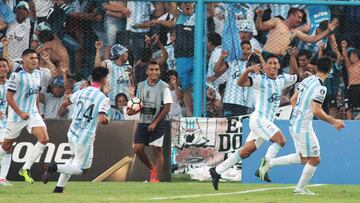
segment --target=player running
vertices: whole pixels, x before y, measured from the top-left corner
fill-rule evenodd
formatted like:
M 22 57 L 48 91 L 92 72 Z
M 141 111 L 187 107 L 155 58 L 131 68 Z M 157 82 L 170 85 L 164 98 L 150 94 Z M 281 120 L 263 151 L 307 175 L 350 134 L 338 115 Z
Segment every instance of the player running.
M 38 141 L 32 149 L 25 163 L 18 173 L 23 176 L 26 182 L 33 183 L 34 181 L 30 174 L 30 169 L 33 164 L 41 155 L 49 139 L 45 123 L 39 113 L 38 108 L 38 104 L 39 92 L 41 88 L 40 84 L 42 73 L 36 69 L 39 63 L 36 51 L 31 49 L 25 49 L 22 54 L 22 59 L 23 65 L 18 67 L 11 75 L 8 82 L 7 97 L 6 96 L 9 107 L 8 114 L 7 126 L 5 134 L 5 138 L 0 148 L 0 159 L 3 159 L 11 150 L 14 141 L 20 134 L 23 128 L 26 127 L 29 133 L 33 134 L 37 139 Z
M 67 106 L 74 104 L 74 112 L 72 121 L 67 135 L 70 147 L 73 156 L 66 163 L 60 165 L 55 163 L 45 164 L 45 171 L 42 177 L 43 184 L 46 184 L 51 173 L 56 172 L 61 173 L 57 184 L 53 192 L 56 193 L 62 193 L 65 185 L 71 176 L 72 175 L 81 175 L 86 173 L 91 167 L 93 156 L 93 146 L 95 138 L 95 134 L 98 123 L 104 124 L 108 124 L 109 121 L 107 115 L 110 108 L 110 101 L 100 89 L 106 85 L 109 70 L 102 67 L 96 67 L 92 72 L 92 77 L 93 81 L 91 86 L 85 88 L 74 93 L 69 99 L 64 101 L 60 108 L 60 115 L 63 116 Z
M 268 58 L 264 68 L 265 75 L 258 73 L 262 71 L 260 65 L 255 65 L 248 68 L 243 72 L 238 81 L 238 86 L 250 86 L 254 89 L 255 103 L 255 111 L 251 114 L 249 123 L 251 131 L 246 140 L 244 146 L 231 155 L 223 162 L 215 168 L 215 166 L 209 170 L 212 180 L 214 189 L 218 191 L 218 185 L 221 173 L 222 173 L 242 160 L 247 158 L 266 141 L 270 141 L 274 143 L 269 147 L 265 156 L 262 161 L 263 164 L 274 158 L 285 144 L 285 137 L 279 128 L 273 123 L 280 104 L 280 98 L 284 89 L 294 84 L 297 80 L 297 75 L 288 75 L 290 74 L 277 75 L 280 68 L 279 59 L 273 55 Z M 260 169 L 258 174 L 262 180 L 270 181 Z M 292 69 L 292 74 L 297 73 L 297 69 Z M 249 76 L 250 72 L 255 74 Z
M 317 74 L 309 77 L 302 81 L 298 88 L 298 90 L 291 99 L 291 102 L 294 107 L 290 121 L 290 133 L 294 141 L 296 153 L 272 159 L 262 167 L 264 173 L 267 173 L 270 167 L 281 165 L 300 164 L 305 164 L 301 177 L 294 191 L 294 194 L 313 195 L 317 195 L 305 188 L 311 179 L 317 168 L 317 166 L 320 162 L 320 146 L 317 138 L 312 126 L 312 122 L 314 115 L 318 118 L 333 125 L 339 132 L 345 126 L 342 120 L 336 119 L 331 117 L 324 112 L 322 108 L 322 104 L 325 98 L 327 89 L 324 84 L 326 78 L 331 69 L 332 65 L 331 59 L 327 57 L 323 57 L 318 60 L 317 65 Z

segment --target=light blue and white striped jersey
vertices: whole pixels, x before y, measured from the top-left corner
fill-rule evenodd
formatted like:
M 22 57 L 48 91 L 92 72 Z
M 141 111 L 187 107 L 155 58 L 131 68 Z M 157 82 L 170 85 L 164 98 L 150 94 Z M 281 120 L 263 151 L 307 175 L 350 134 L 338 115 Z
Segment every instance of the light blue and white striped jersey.
M 0 120 L 0 129 L 2 129 L 6 128 L 7 120 L 6 111 L 8 104 L 6 99 L 7 91 L 7 83 L 0 85 L 0 111 L 2 115 L 2 118 Z
M 319 103 L 323 103 L 326 96 L 326 92 L 327 90 L 322 81 L 317 77 L 313 75 L 313 76 L 308 77 L 301 82 L 298 88 L 299 94 L 297 100 L 296 105 L 293 110 L 290 120 L 290 130 L 295 133 L 299 133 L 308 132 L 311 128 L 313 116 L 312 105 L 312 100 Z
M 331 16 L 331 12 L 329 7 L 328 6 L 318 5 L 309 5 L 307 6 L 308 16 L 308 23 L 310 23 L 310 29 L 308 33 L 307 34 L 312 36 L 316 35 L 316 29 L 320 24 L 321 22 L 325 20 L 329 20 L 330 21 Z M 327 37 L 315 43 L 308 43 L 301 41 L 299 41 L 297 48 L 300 50 L 305 49 L 310 51 L 313 53 L 312 57 L 316 57 L 317 53 L 318 53 L 320 44 L 322 43 L 326 46 L 324 47 L 325 49 L 328 41 Z
M 72 139 L 75 143 L 83 145 L 93 144 L 95 138 L 95 134 L 98 123 L 98 117 L 100 113 L 109 114 L 110 106 L 110 100 L 97 88 L 90 86 L 76 92 L 68 99 L 74 106 L 74 110 L 73 117 L 68 133 L 68 137 Z
M 130 16 L 128 18 L 127 16 L 127 21 L 126 30 L 139 33 L 142 32 L 149 32 L 151 28 L 135 28 L 134 26 L 137 24 L 144 23 L 150 21 L 150 16 L 154 10 L 154 6 L 153 5 L 150 1 L 127 1 L 127 7 L 130 12 Z
M 234 104 L 245 106 L 251 108 L 253 107 L 254 95 L 252 88 L 248 87 L 240 87 L 237 83 L 240 76 L 245 70 L 247 61 L 237 60 L 233 60 L 229 62 L 228 61 L 229 70 L 227 71 L 230 71 L 230 76 L 227 81 L 225 90 L 223 103 Z
M 275 116 L 278 111 L 283 90 L 288 87 L 296 83 L 297 79 L 297 75 L 293 75 L 285 74 L 280 75 L 275 79 L 271 79 L 265 75 L 257 74 L 253 74 L 250 76 L 251 80 L 251 85 L 254 89 L 255 105 L 255 109 L 252 115 L 258 118 L 263 118 L 267 119 L 272 122 L 275 118 Z
M 122 66 L 117 65 L 114 61 L 109 60 L 105 60 L 106 67 L 109 69 L 108 82 L 110 86 L 111 90 L 108 94 L 108 96 L 111 102 L 111 105 L 115 105 L 115 99 L 116 95 L 120 93 L 124 93 L 129 98 L 130 94 L 129 96 L 128 88 L 130 85 L 130 79 L 129 75 L 131 72 L 132 67 L 128 64 L 125 64 Z
M 31 115 L 39 112 L 36 103 L 37 97 L 41 87 L 42 72 L 36 69 L 31 73 L 26 72 L 21 66 L 16 71 L 11 74 L 10 78 L 7 83 L 8 85 L 8 91 L 15 92 L 14 99 L 16 103 L 20 110 L 20 111 L 29 113 Z M 8 122 L 18 122 L 22 120 L 18 114 L 10 107 L 8 111 Z
M 165 46 L 166 51 L 167 49 L 168 56 L 167 61 L 167 65 L 169 70 L 176 70 L 176 62 L 174 48 L 172 44 L 168 44 L 170 45 Z
M 240 21 L 242 23 L 246 23 L 250 24 L 253 35 L 255 36 L 258 34 L 256 29 L 254 20 L 255 14 L 256 9 L 260 6 L 260 4 L 256 4 L 240 3 L 236 3 L 232 5 L 233 7 L 232 11 L 233 11 L 235 15 L 236 21 Z

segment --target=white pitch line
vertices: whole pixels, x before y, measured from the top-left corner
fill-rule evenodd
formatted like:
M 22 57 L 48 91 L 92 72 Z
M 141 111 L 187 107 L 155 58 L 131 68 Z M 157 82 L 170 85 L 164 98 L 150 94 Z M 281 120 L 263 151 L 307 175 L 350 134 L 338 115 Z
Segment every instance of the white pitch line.
M 193 198 L 200 197 L 219 196 L 230 195 L 243 194 L 260 192 L 264 191 L 275 190 L 294 189 L 296 187 L 294 186 L 290 186 L 286 187 L 280 187 L 264 188 L 249 190 L 240 191 L 236 192 L 216 193 L 204 194 L 186 195 L 176 196 L 160 197 L 148 198 L 144 200 L 161 200 L 176 199 L 180 199 Z M 326 184 L 313 184 L 306 187 L 317 187 L 325 185 Z

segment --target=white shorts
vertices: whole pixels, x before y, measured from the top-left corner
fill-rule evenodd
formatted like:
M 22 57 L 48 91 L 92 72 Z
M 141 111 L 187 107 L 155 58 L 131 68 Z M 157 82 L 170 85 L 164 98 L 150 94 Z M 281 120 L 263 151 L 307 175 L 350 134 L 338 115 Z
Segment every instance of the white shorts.
M 311 127 L 310 130 L 308 132 L 296 133 L 292 132 L 290 128 L 290 133 L 294 141 L 294 145 L 297 153 L 299 153 L 304 157 L 319 157 L 320 155 L 320 147 L 319 142 L 315 133 Z
M 42 118 L 39 113 L 38 113 L 30 115 L 29 120 L 22 120 L 18 122 L 14 122 L 8 121 L 5 136 L 5 138 L 10 139 L 14 139 L 18 137 L 24 127 L 27 127 L 27 131 L 31 134 L 32 132 L 32 128 L 37 127 L 45 127 L 46 129 L 46 126 Z
M 250 129 L 251 131 L 246 140 L 246 142 L 250 141 L 255 140 L 255 144 L 258 149 L 262 144 L 263 144 L 265 140 L 268 141 L 280 130 L 274 123 L 264 118 L 250 117 L 250 121 L 249 123 Z
M 93 158 L 93 144 L 83 145 L 78 144 L 74 142 L 71 138 L 68 138 L 69 143 L 72 154 L 73 152 L 74 157 L 72 163 L 82 169 L 87 169 L 91 167 Z
M 3 142 L 5 137 L 5 133 L 6 129 L 5 128 L 1 128 L 3 129 L 0 129 L 0 142 Z

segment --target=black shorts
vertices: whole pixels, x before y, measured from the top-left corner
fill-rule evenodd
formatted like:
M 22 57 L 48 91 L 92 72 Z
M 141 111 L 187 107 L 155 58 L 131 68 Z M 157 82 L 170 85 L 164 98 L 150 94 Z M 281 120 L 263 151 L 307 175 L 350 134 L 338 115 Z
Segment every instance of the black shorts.
M 155 131 L 151 132 L 148 131 L 147 128 L 150 124 L 144 123 L 139 123 L 138 127 L 137 128 L 134 140 L 134 144 L 145 144 L 146 146 L 150 145 L 158 147 L 162 147 L 163 145 L 163 138 L 165 130 L 165 122 L 163 121 L 156 126 Z
M 349 87 L 347 96 L 349 101 L 349 105 L 351 108 L 355 108 L 360 107 L 360 84 L 358 85 L 352 85 Z

